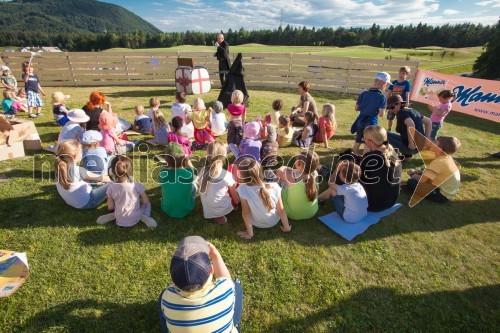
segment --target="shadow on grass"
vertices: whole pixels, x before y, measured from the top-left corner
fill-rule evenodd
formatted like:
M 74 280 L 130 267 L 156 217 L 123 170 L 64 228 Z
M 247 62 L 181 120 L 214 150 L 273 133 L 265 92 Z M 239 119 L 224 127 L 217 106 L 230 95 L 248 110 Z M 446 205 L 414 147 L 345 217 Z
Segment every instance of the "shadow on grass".
M 148 100 L 152 97 L 157 97 L 161 99 L 166 96 L 171 97 L 175 96 L 175 89 L 167 89 L 167 86 L 165 89 L 153 90 L 139 90 L 119 91 L 107 93 L 106 96 L 113 98 L 147 98 Z M 160 102 L 166 102 L 165 100 Z
M 498 312 L 500 305 L 500 285 L 492 285 L 472 288 L 461 291 L 442 291 L 419 295 L 410 295 L 398 294 L 394 289 L 375 287 L 364 289 L 328 308 L 293 319 L 286 318 L 265 328 L 264 332 L 315 332 L 319 331 L 338 332 L 464 332 L 496 332 L 500 323 Z
M 153 301 L 145 303 L 120 304 L 95 300 L 77 300 L 55 306 L 46 310 L 39 312 L 32 317 L 23 325 L 13 327 L 13 332 L 50 332 L 55 331 L 78 332 L 161 332 L 158 315 L 157 302 Z

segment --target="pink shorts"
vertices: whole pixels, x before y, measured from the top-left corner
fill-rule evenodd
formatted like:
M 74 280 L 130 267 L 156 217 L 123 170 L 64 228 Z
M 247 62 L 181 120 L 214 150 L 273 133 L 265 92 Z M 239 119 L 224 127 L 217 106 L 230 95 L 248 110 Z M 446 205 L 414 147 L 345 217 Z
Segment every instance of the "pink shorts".
M 202 144 L 206 142 L 210 143 L 211 142 L 215 141 L 215 140 L 211 131 L 210 128 L 206 127 L 206 128 L 200 130 L 195 128 L 194 131 L 194 137 L 197 143 L 201 143 Z

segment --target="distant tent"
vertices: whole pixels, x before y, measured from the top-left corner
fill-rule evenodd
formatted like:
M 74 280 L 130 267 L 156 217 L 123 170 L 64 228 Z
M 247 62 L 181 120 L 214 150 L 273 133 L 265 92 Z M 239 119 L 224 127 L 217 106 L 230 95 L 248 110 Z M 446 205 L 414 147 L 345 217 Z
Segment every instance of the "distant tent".
M 242 54 L 239 52 L 230 69 L 220 93 L 218 99 L 218 101 L 222 102 L 225 109 L 231 102 L 231 95 L 234 90 L 239 90 L 243 92 L 244 98 L 243 104 L 247 105 L 249 97 L 244 80 L 244 69 L 241 62 Z

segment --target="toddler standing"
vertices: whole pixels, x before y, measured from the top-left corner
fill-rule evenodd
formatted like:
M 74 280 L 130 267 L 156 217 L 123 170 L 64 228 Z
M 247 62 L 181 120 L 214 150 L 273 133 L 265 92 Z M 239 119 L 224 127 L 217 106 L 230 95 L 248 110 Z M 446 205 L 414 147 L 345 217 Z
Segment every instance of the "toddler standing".
M 124 227 L 131 227 L 141 221 L 147 226 L 154 229 L 158 224 L 154 219 L 150 217 L 151 207 L 148 197 L 142 184 L 133 181 L 132 176 L 133 172 L 131 159 L 123 155 L 119 155 L 112 159 L 109 169 L 110 178 L 115 182 L 109 185 L 106 192 L 107 196 L 107 203 L 108 209 L 111 213 L 101 216 L 97 220 L 97 224 L 105 224 L 116 219 L 116 225 Z
M 392 84 L 388 88 L 389 91 L 385 98 L 387 99 L 392 95 L 400 95 L 403 101 L 407 103 L 407 106 L 409 106 L 409 98 L 411 90 L 411 82 L 407 79 L 410 74 L 410 69 L 407 65 L 399 69 L 398 79 L 393 81 Z M 387 114 L 388 124 L 388 131 L 391 131 L 392 129 L 393 120 L 395 119 L 396 115 L 389 109 Z
M 450 90 L 443 90 L 438 93 L 438 97 L 440 104 L 436 106 L 432 105 L 427 106 L 432 113 L 430 117 L 432 124 L 432 128 L 430 138 L 431 140 L 435 141 L 437 137 L 438 132 L 442 126 L 444 120 L 451 110 L 452 105 L 451 100 L 455 98 L 457 95 Z
M 17 92 L 17 80 L 12 74 L 9 67 L 5 66 L 1 66 L 0 69 L 2 71 L 2 75 L 0 78 L 0 80 L 5 88 L 7 89 L 11 89 Z
M 239 145 L 243 137 L 243 126 L 245 122 L 246 114 L 246 106 L 242 104 L 244 97 L 243 93 L 239 90 L 234 90 L 231 96 L 231 102 L 233 103 L 228 105 L 228 111 L 230 115 L 230 120 L 227 128 L 228 132 L 227 139 L 227 143 L 230 144 Z
M 25 89 L 27 93 L 29 117 L 34 118 L 38 117 L 41 113 L 41 109 L 43 105 L 44 105 L 39 93 L 43 96 L 46 96 L 39 82 L 39 78 L 34 72 L 34 67 L 31 63 L 30 66 L 27 66 L 24 68 L 24 72 L 22 76 L 23 80 L 25 83 Z M 32 113 L 34 106 L 36 109 L 36 114 Z

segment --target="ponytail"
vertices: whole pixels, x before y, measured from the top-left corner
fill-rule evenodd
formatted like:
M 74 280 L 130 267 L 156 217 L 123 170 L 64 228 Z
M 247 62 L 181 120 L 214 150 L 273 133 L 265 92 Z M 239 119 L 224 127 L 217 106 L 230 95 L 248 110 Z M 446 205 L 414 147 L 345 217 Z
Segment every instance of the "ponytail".
M 226 149 L 224 144 L 218 141 L 214 141 L 209 143 L 207 147 L 207 155 L 206 162 L 201 177 L 202 183 L 201 181 L 200 192 L 205 194 L 209 179 L 210 181 L 215 177 L 218 170 L 215 166 L 217 162 L 224 163 L 226 159 Z
M 310 174 L 307 176 L 306 185 L 306 194 L 308 198 L 309 201 L 313 201 L 317 198 L 318 192 L 316 185 L 315 178 L 315 176 Z
M 55 166 L 58 181 L 65 190 L 69 189 L 72 182 L 72 175 L 69 174 L 69 166 L 74 164 L 74 160 L 73 156 L 77 156 L 76 155 L 80 149 L 81 152 L 82 147 L 80 143 L 76 140 L 68 140 L 61 143 L 58 147 L 54 166 Z
M 278 120 L 280 124 L 285 126 L 284 129 L 285 133 L 288 135 L 290 131 L 290 120 L 288 116 L 282 115 L 281 115 Z
M 270 188 L 270 184 L 264 183 L 262 183 L 260 188 L 259 195 L 263 202 L 265 207 L 266 207 L 268 212 L 275 208 L 275 206 L 273 202 L 272 201 L 270 194 L 268 190 Z

